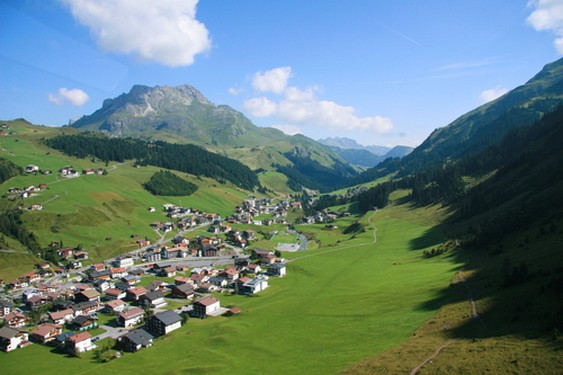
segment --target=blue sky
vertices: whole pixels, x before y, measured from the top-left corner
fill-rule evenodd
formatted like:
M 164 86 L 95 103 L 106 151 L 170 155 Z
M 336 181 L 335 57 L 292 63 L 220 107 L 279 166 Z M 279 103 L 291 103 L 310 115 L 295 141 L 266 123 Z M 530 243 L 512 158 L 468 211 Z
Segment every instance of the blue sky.
M 0 0 L 0 119 L 25 118 L 33 123 L 58 126 L 100 108 L 104 100 L 129 91 L 134 84 L 157 85 L 192 84 L 215 104 L 226 104 L 242 112 L 259 126 L 273 126 L 291 133 L 300 132 L 315 139 L 336 136 L 352 138 L 365 145 L 418 145 L 435 129 L 446 125 L 462 114 L 527 81 L 547 63 L 557 60 L 563 53 L 563 0 L 405 0 L 391 1 L 369 0 L 338 1 L 190 0 Z

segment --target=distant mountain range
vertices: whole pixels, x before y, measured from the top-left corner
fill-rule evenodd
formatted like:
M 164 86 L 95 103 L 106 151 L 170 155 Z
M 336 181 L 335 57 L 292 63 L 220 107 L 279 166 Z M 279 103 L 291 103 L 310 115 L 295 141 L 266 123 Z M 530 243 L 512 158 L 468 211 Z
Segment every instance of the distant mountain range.
M 369 168 L 375 166 L 379 163 L 388 158 L 404 157 L 414 150 L 412 147 L 404 146 L 396 146 L 392 148 L 384 146 L 374 145 L 364 146 L 359 144 L 353 139 L 342 137 L 331 137 L 317 140 L 320 143 L 329 146 L 334 150 L 342 157 L 351 164 Z
M 130 91 L 115 98 L 105 100 L 101 108 L 90 115 L 84 116 L 70 126 L 83 130 L 102 132 L 111 136 L 140 138 L 146 140 L 160 140 L 175 143 L 186 143 L 195 144 L 237 160 L 257 171 L 272 171 L 284 174 L 289 178 L 288 184 L 298 191 L 302 185 L 314 189 L 327 190 L 338 187 L 345 179 L 357 175 L 358 171 L 336 152 L 332 149 L 302 135 L 289 136 L 276 129 L 256 126 L 241 113 L 225 105 L 215 105 L 206 98 L 195 88 L 189 85 L 183 85 L 175 87 L 163 86 L 152 87 L 135 85 Z

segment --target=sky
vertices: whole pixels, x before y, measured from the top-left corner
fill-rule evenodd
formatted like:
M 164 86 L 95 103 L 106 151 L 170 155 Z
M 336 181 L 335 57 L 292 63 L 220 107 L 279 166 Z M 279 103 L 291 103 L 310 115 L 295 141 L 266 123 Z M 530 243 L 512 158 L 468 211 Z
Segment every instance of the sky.
M 99 109 L 105 100 L 129 91 L 133 85 L 164 86 L 191 84 L 216 105 L 226 104 L 243 113 L 257 125 L 275 127 L 289 134 L 301 133 L 312 138 L 348 137 L 364 145 L 418 145 L 435 129 L 446 125 L 465 113 L 500 96 L 530 79 L 546 64 L 559 59 L 563 53 L 563 0 L 387 0 L 314 1 L 292 0 L 0 0 L 0 120 L 23 118 L 35 124 L 61 126 Z

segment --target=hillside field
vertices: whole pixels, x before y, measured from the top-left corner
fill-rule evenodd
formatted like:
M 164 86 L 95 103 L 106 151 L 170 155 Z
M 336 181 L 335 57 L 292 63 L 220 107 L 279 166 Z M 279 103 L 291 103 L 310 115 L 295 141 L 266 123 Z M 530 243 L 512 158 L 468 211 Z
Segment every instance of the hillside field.
M 336 373 L 366 357 L 393 347 L 411 336 L 440 307 L 426 305 L 427 301 L 437 297 L 437 293 L 449 284 L 458 266 L 447 256 L 425 259 L 421 258 L 422 251 L 435 245 L 442 238 L 439 230 L 410 221 L 408 215 L 402 218 L 391 217 L 405 207 L 399 206 L 368 214 L 361 221 L 367 230 L 354 239 L 337 245 L 295 254 L 294 260 L 288 263 L 288 277 L 272 280 L 270 288 L 254 297 L 234 296 L 220 296 L 222 305 L 242 306 L 243 314 L 230 318 L 190 319 L 187 325 L 163 339 L 156 340 L 155 345 L 137 354 L 128 354 L 107 364 L 97 364 L 92 359 L 92 353 L 77 359 L 51 353 L 49 348 L 37 345 L 2 356 L 3 369 L 9 373 L 17 373 L 21 363 L 27 363 L 25 370 L 56 374 L 80 362 L 82 374 L 132 372 L 140 368 L 157 374 L 190 373 L 299 373 L 319 374 Z

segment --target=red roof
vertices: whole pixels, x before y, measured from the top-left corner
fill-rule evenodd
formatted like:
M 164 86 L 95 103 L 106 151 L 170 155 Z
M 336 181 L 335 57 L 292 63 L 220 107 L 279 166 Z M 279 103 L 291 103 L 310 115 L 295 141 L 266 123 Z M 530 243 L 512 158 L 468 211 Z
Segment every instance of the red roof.
M 75 343 L 81 342 L 92 338 L 92 336 L 90 333 L 86 332 L 80 332 L 70 337 L 69 339 Z

